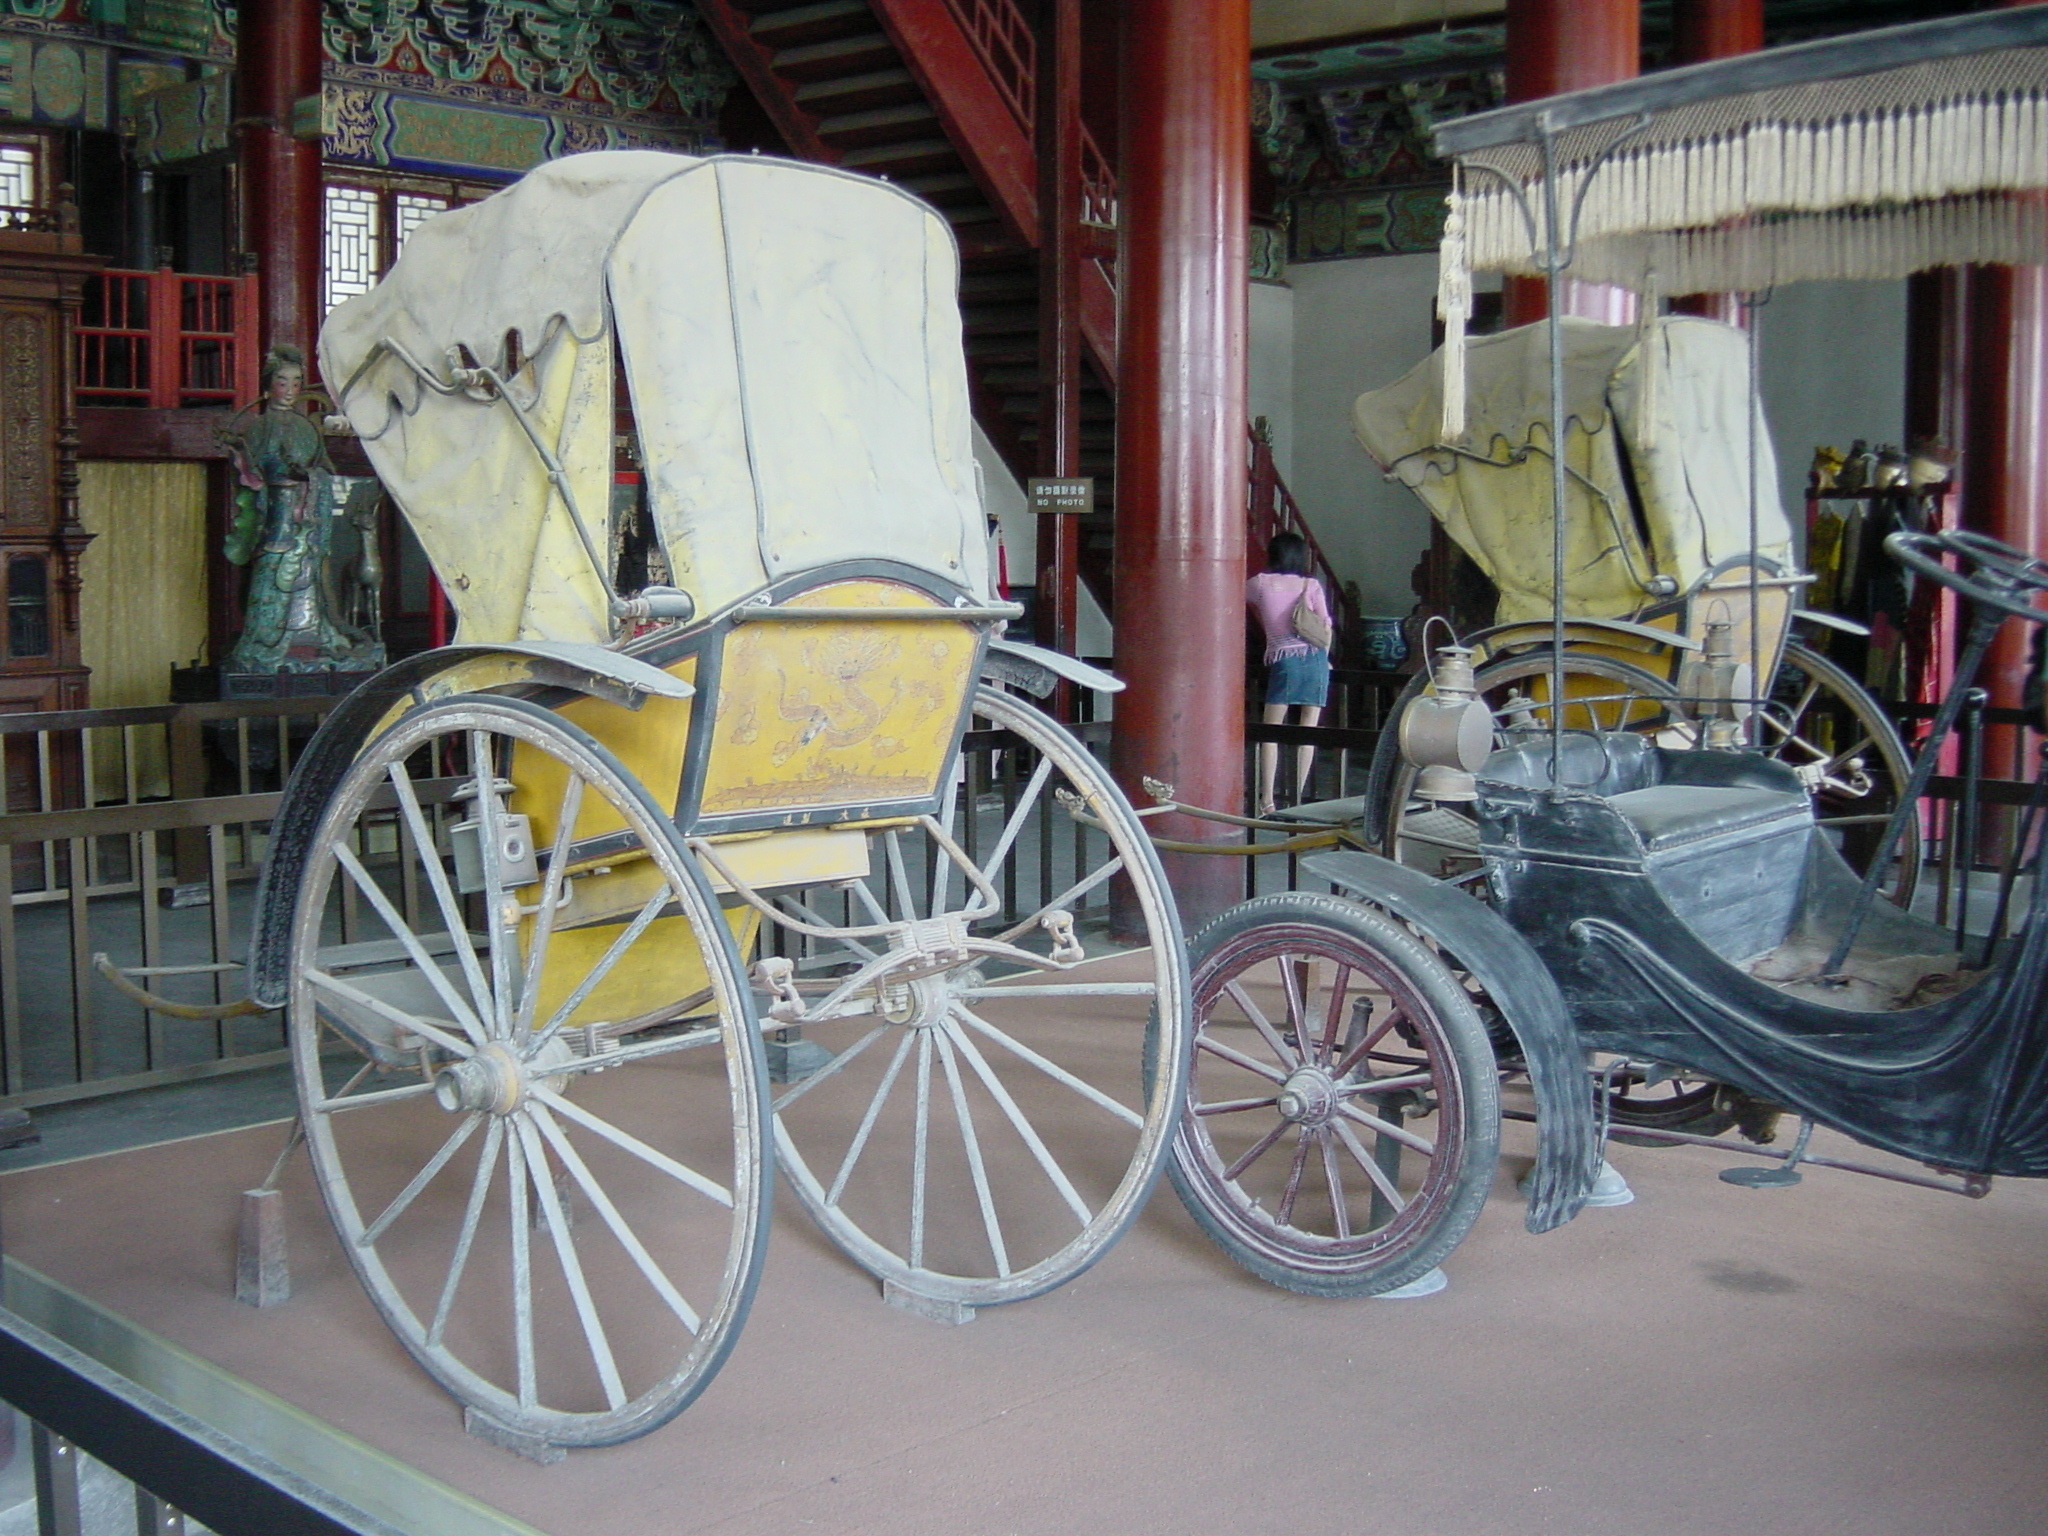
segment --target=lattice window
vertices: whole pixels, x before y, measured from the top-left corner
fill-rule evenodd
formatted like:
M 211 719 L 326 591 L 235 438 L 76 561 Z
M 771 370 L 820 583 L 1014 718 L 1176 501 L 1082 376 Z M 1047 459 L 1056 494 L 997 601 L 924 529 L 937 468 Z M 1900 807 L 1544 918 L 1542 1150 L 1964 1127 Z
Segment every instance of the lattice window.
M 416 228 L 428 218 L 453 206 L 453 198 L 406 191 L 399 191 L 393 196 L 394 249 L 401 249 Z
M 37 205 L 37 168 L 34 148 L 30 144 L 0 140 L 0 208 L 31 208 Z
M 368 292 L 380 274 L 382 210 L 378 195 L 373 189 L 332 183 L 325 188 L 325 257 L 324 308 L 330 310 L 343 299 Z

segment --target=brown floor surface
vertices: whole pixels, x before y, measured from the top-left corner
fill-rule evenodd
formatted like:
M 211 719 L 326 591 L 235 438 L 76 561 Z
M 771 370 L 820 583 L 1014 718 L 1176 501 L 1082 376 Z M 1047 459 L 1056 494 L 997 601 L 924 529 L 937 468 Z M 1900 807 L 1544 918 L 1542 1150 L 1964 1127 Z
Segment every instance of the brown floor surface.
M 1102 1264 L 1060 1292 L 951 1329 L 893 1310 L 782 1201 L 766 1277 L 738 1351 L 702 1399 L 670 1426 L 636 1443 L 537 1467 L 463 1436 L 454 1406 L 402 1355 L 346 1272 L 300 1165 L 289 1183 L 296 1297 L 265 1313 L 230 1299 L 235 1192 L 261 1177 L 281 1131 L 266 1127 L 18 1173 L 3 1181 L 11 1253 L 141 1324 L 557 1536 L 714 1533 L 1365 1532 L 1749 1533 L 2022 1533 L 2048 1528 L 2048 1469 L 2038 1429 L 2048 1391 L 2048 1188 L 2011 1181 L 1984 1203 L 1823 1171 L 1792 1191 L 1745 1192 L 1712 1177 L 1726 1157 L 1699 1149 L 1617 1151 L 1641 1198 L 1538 1238 L 1523 1232 L 1510 1180 L 1526 1163 L 1528 1128 L 1513 1127 L 1492 1202 L 1449 1268 L 1451 1289 L 1421 1302 L 1314 1302 L 1259 1285 L 1215 1253 L 1165 1190 Z

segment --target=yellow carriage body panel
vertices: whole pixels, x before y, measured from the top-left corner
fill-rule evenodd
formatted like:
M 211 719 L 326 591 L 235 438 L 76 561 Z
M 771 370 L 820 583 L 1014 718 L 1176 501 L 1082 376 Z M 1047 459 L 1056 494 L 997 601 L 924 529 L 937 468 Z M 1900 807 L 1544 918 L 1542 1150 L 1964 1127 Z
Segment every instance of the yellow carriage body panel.
M 587 731 L 616 756 L 629 777 L 646 786 L 664 811 L 672 810 L 689 739 L 694 699 L 648 698 L 635 710 L 593 697 L 583 697 L 560 704 L 556 711 L 565 719 Z M 548 755 L 516 743 L 513 753 L 511 811 L 529 816 L 537 848 L 552 846 L 566 782 L 564 765 Z M 579 812 L 574 838 L 579 843 L 621 830 L 624 822 L 603 802 L 587 797 Z M 665 668 L 673 676 L 694 684 L 698 658 L 692 654 Z
M 737 624 L 725 639 L 699 814 L 708 817 L 912 801 L 936 796 L 979 664 L 979 632 L 971 622 L 846 618 L 808 621 L 777 618 Z M 941 609 L 936 598 L 910 585 L 882 580 L 850 580 L 817 586 L 782 607 Z
M 634 953 L 663 955 L 668 962 L 658 967 L 622 963 L 614 966 L 570 1016 L 566 1026 L 575 1028 L 598 1024 L 657 1023 L 663 1015 L 691 1010 L 706 998 L 710 982 L 684 916 L 657 918 Z M 546 1023 L 577 985 L 587 977 L 631 918 L 615 922 L 555 930 L 538 986 L 537 1025 Z M 724 914 L 742 956 L 751 950 L 759 926 L 759 914 L 749 907 L 735 907 Z

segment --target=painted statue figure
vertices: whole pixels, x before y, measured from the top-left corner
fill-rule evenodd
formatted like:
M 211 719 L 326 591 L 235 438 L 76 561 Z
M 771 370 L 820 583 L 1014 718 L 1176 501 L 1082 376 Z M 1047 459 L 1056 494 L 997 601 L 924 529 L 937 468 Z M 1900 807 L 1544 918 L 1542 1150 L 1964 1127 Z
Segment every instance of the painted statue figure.
M 227 661 L 226 671 L 245 673 L 375 670 L 385 663 L 382 644 L 338 619 L 326 573 L 335 509 L 334 471 L 318 426 L 298 405 L 304 379 L 304 354 L 294 346 L 277 345 L 266 356 L 262 371 L 264 399 L 238 413 L 221 434 L 242 483 L 223 553 L 234 564 L 254 563 L 247 595 L 243 633 Z

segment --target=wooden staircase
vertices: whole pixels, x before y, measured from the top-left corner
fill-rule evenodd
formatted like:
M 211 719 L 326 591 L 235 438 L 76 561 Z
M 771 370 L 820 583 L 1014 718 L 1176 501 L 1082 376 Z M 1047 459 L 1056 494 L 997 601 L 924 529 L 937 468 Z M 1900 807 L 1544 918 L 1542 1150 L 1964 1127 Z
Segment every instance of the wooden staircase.
M 962 256 L 961 298 L 967 358 L 977 420 L 1020 483 L 1037 473 L 1040 405 L 1040 252 L 1044 242 L 1035 141 L 1037 36 L 1029 17 L 1011 0 L 696 0 L 698 10 L 794 156 L 890 179 L 938 208 L 955 230 Z M 1097 481 L 1098 510 L 1082 521 L 1080 574 L 1105 610 L 1113 614 L 1112 564 L 1115 421 L 1114 173 L 1082 125 L 1080 328 L 1083 341 L 1080 469 Z M 1315 554 L 1340 602 L 1341 592 L 1318 549 Z M 1272 495 L 1253 490 L 1263 508 Z

